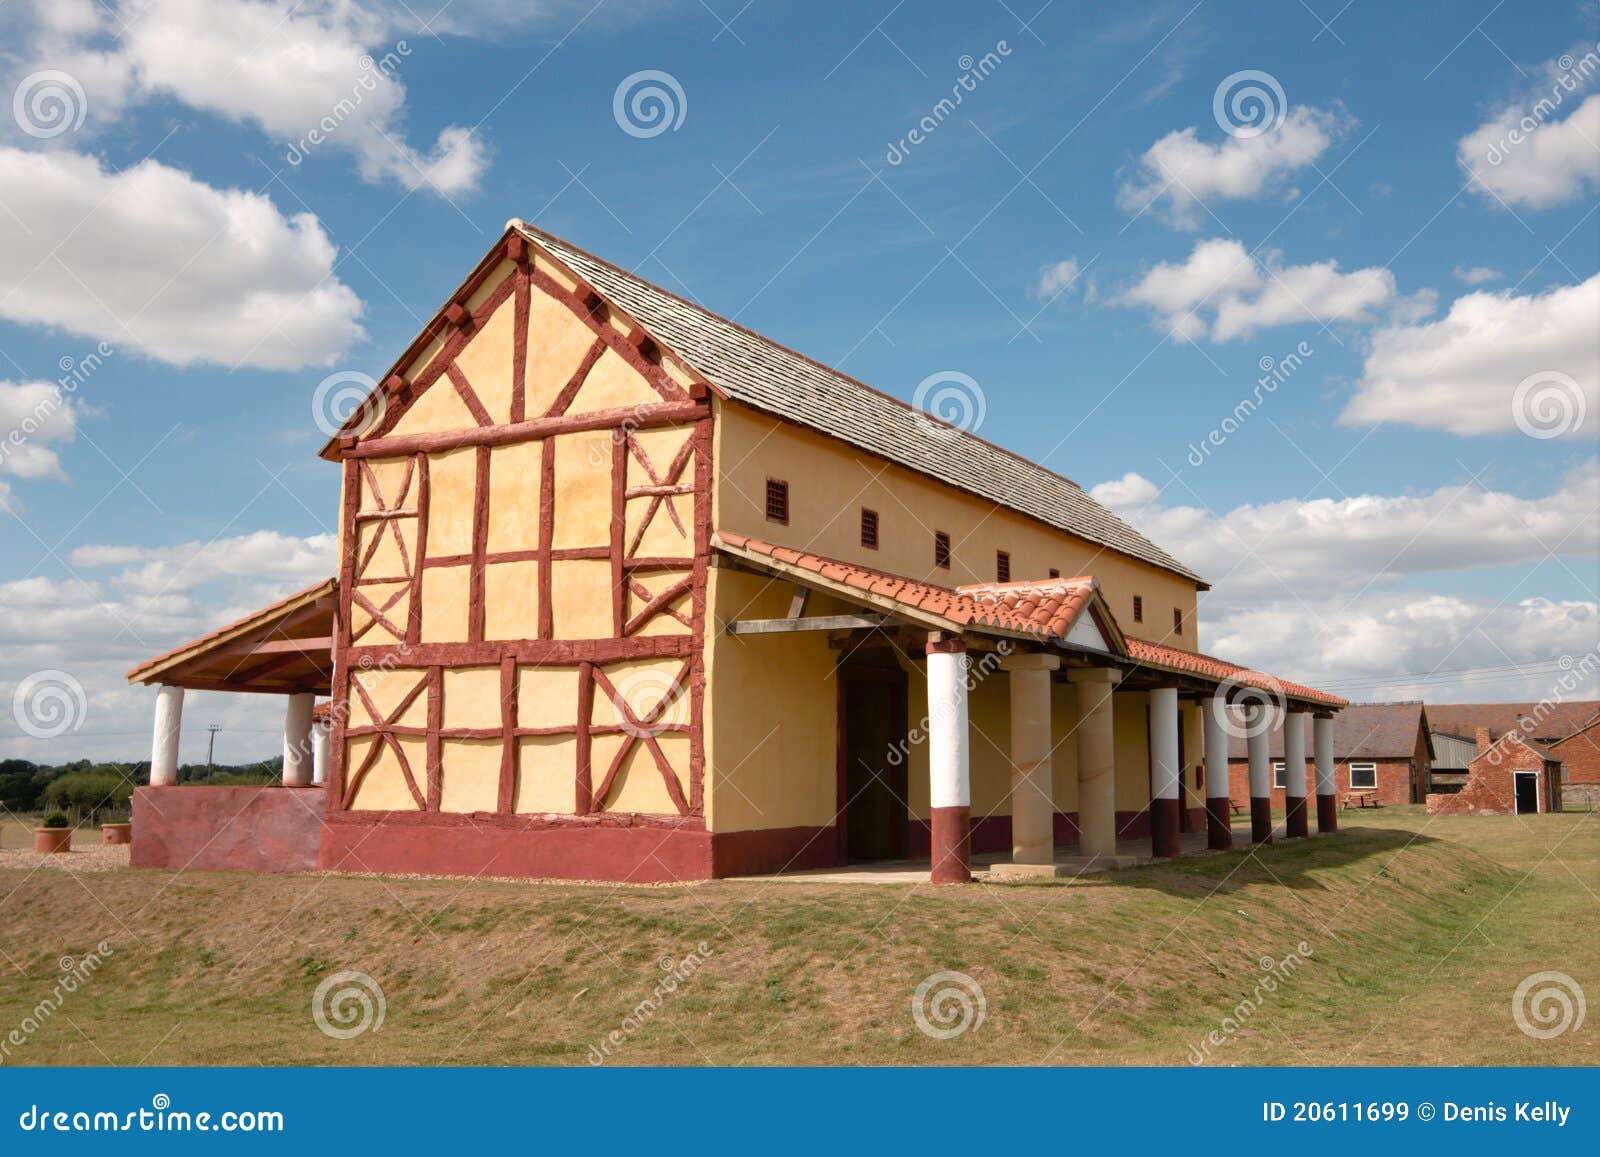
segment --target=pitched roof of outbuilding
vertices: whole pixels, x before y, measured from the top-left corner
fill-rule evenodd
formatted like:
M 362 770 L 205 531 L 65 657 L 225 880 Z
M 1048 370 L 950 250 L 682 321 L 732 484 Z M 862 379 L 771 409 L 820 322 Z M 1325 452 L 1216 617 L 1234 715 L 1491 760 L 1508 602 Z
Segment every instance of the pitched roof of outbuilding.
M 1431 704 L 1427 709 L 1433 730 L 1467 739 L 1473 738 L 1476 728 L 1487 727 L 1494 738 L 1514 730 L 1520 731 L 1535 739 L 1550 743 L 1560 742 L 1582 731 L 1600 719 L 1600 701 L 1589 700 L 1560 703 Z
M 1333 746 L 1336 759 L 1371 759 L 1408 758 L 1415 752 L 1418 730 L 1425 717 L 1425 706 L 1419 702 L 1352 704 L 1344 708 L 1333 720 Z M 1283 725 L 1280 719 L 1269 732 L 1269 758 L 1283 758 Z M 1246 740 L 1241 736 L 1230 736 L 1230 759 L 1247 758 Z M 1310 735 L 1308 730 L 1306 752 L 1310 752 Z
M 510 225 L 547 250 L 597 291 L 639 322 L 652 337 L 687 361 L 727 398 L 812 429 L 1123 554 L 1176 573 L 1205 588 L 1205 581 L 1084 492 L 1076 483 L 802 355 L 526 223 L 514 220 Z

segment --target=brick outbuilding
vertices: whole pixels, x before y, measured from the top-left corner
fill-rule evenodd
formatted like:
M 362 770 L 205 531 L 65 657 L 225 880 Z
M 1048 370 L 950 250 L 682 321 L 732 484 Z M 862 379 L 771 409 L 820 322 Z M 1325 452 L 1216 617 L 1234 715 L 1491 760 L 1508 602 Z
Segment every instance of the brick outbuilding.
M 1560 763 L 1564 802 L 1570 806 L 1582 800 L 1600 805 L 1600 700 L 1564 702 L 1463 704 L 1434 705 L 1428 711 L 1434 732 L 1473 740 L 1478 728 L 1488 728 L 1492 741 L 1513 732 L 1538 744 Z
M 1342 801 L 1349 797 L 1389 804 L 1422 803 L 1427 795 L 1432 757 L 1429 712 L 1420 701 L 1392 703 L 1352 704 L 1333 720 L 1333 736 L 1337 791 Z M 1238 733 L 1229 740 L 1230 800 L 1241 807 L 1249 805 L 1247 739 Z M 1272 806 L 1286 807 L 1286 791 L 1283 785 L 1284 763 L 1284 741 L 1281 723 L 1274 724 L 1269 736 L 1269 749 L 1273 773 Z
M 1478 753 L 1469 766 L 1466 781 L 1458 792 L 1428 794 L 1427 807 L 1429 814 L 1448 815 L 1497 814 L 1526 814 L 1562 811 L 1561 763 L 1543 746 L 1513 730 L 1495 740 L 1487 727 L 1479 727 L 1475 736 Z

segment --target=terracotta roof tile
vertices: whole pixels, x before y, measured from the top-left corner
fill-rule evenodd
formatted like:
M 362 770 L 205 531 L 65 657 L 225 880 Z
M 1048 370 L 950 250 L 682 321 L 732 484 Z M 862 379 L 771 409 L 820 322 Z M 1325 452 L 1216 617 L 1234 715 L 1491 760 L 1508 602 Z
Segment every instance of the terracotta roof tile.
M 1187 673 L 1262 689 L 1272 694 L 1341 709 L 1348 705 L 1346 700 L 1314 689 L 1197 652 L 1191 652 L 1130 638 L 1128 644 L 1130 656 L 1142 664 Z

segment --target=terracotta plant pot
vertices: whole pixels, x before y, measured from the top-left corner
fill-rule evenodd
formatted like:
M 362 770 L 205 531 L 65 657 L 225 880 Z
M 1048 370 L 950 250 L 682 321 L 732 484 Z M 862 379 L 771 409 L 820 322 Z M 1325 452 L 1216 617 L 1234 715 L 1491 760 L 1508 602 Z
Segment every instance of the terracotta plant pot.
M 41 854 L 49 854 L 64 853 L 70 851 L 72 828 L 35 828 L 34 852 Z
M 125 845 L 131 843 L 131 822 L 116 822 L 114 823 L 107 823 L 102 826 L 102 837 L 104 845 Z

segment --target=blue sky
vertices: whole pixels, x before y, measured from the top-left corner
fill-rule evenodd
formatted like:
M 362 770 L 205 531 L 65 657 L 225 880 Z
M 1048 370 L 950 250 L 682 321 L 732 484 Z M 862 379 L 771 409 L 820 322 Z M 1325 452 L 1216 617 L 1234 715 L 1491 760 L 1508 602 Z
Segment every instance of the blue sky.
M 85 689 L 68 735 L 40 740 L 0 712 L 0 754 L 139 754 L 147 740 L 147 693 L 121 688 L 119 674 L 138 660 L 329 571 L 338 472 L 319 460 L 312 396 L 330 373 L 380 374 L 513 216 L 524 218 L 907 401 L 930 375 L 959 372 L 977 384 L 962 417 L 983 435 L 1072 477 L 1218 584 L 1201 609 L 1206 648 L 1361 698 L 1594 696 L 1560 679 L 1597 646 L 1600 233 L 1600 23 L 1592 3 L 1186 3 L 1121 6 L 997 2 L 819 5 L 770 1 L 405 5 L 168 0 L 0 6 L 0 59 L 11 112 L 0 125 L 0 372 L 0 416 L 14 433 L 68 360 L 111 350 L 45 425 L 0 461 L 0 691 L 8 699 L 36 673 L 64 671 Z M 271 752 L 271 705 L 202 700 L 195 713 L 228 725 L 228 757 Z M 627 117 L 627 78 L 664 73 L 672 128 Z M 1290 353 L 1293 371 L 1203 455 L 1195 451 Z M 286 158 L 325 115 L 338 122 L 294 164 Z

